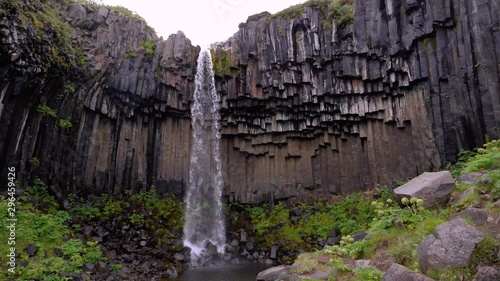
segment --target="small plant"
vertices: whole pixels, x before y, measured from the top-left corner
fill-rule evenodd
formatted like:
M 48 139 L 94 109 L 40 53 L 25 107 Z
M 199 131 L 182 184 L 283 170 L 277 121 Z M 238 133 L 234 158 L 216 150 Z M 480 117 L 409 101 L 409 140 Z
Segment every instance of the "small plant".
M 303 274 L 312 272 L 313 270 L 317 268 L 319 264 L 317 260 L 313 258 L 310 258 L 308 254 L 304 254 L 303 256 L 299 257 L 297 261 L 293 267 L 292 268 L 292 272 L 296 273 L 297 274 Z
M 37 157 L 33 157 L 29 162 L 30 162 L 30 164 L 34 166 L 38 166 L 40 163 L 40 161 Z
M 147 41 L 143 41 L 141 45 L 145 49 L 147 57 L 153 55 L 156 48 L 156 42 L 153 40 L 145 40 Z
M 415 216 L 419 211 L 420 211 L 424 210 L 423 205 L 423 201 L 422 199 L 414 198 L 409 199 L 405 197 L 406 198 L 402 198 L 401 203 L 410 209 Z
M 51 108 L 45 104 L 40 104 L 39 106 L 38 104 L 37 110 L 42 116 L 47 117 L 51 117 L 56 118 L 57 116 L 56 111 Z
M 377 281 L 382 280 L 382 277 L 384 273 L 376 268 L 371 266 L 363 266 L 356 268 L 354 271 L 356 279 L 356 280 L 371 281 Z
M 76 207 L 71 210 L 72 213 L 78 217 L 84 220 L 88 220 L 93 218 L 97 216 L 99 213 L 99 209 L 95 208 L 96 207 L 91 207 L 87 205 L 84 205 L 80 207 Z
M 60 128 L 67 130 L 71 129 L 73 125 L 72 124 L 70 120 L 70 117 L 69 117 L 65 119 L 60 119 L 58 124 Z
M 129 219 L 132 224 L 140 224 L 144 223 L 144 217 L 142 215 L 138 214 L 133 214 L 129 216 Z
M 76 89 L 74 85 L 68 82 L 68 83 L 65 84 L 64 89 L 66 94 L 71 94 L 75 93 Z
M 58 206 L 58 204 L 53 196 L 49 194 L 46 184 L 38 178 L 34 180 L 34 181 L 32 186 L 27 188 L 26 193 L 28 198 L 32 203 L 35 206 L 41 209 L 50 213 L 56 213 Z
M 123 267 L 123 265 L 121 264 L 112 264 L 112 271 L 116 272 L 121 270 Z

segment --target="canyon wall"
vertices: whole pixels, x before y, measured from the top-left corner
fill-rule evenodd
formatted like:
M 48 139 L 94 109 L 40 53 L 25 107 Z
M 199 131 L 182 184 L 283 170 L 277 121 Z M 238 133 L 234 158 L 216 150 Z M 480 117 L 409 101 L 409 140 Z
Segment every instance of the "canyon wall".
M 229 71 L 218 74 L 216 84 L 221 100 L 223 169 L 227 195 L 230 199 L 245 202 L 291 198 L 303 200 L 367 189 L 405 179 L 455 160 L 459 150 L 479 146 L 489 138 L 496 138 L 500 120 L 499 85 L 500 42 L 498 4 L 493 0 L 356 0 L 354 7 L 354 23 L 343 27 L 335 21 L 326 23 L 320 10 L 305 8 L 301 17 L 257 17 L 240 25 L 239 30 L 232 38 L 215 48 L 215 62 L 230 63 Z M 41 2 L 29 0 L 16 7 L 6 1 L 0 1 L 0 165 L 3 175 L 9 165 L 17 168 L 19 181 L 24 185 L 40 177 L 57 193 L 86 195 L 92 192 L 119 192 L 126 189 L 139 190 L 153 185 L 161 192 L 181 194 L 187 182 L 191 139 L 190 110 L 199 47 L 194 47 L 181 31 L 163 41 L 142 21 L 105 7 L 85 6 L 57 1 L 59 16 L 72 28 L 71 42 L 83 49 L 84 65 L 64 69 L 49 56 L 57 38 L 58 28 L 42 27 L 26 13 L 37 11 Z M 44 110 L 43 105 L 55 111 L 56 117 Z M 61 120 L 69 120 L 73 126 L 62 126 Z
M 48 14 L 50 10 L 36 1 L 27 1 L 24 7 L 11 7 L 5 1 L 2 5 L 5 17 L 0 21 L 1 42 L 0 87 L 1 99 L 0 118 L 2 126 L 0 133 L 1 161 L 2 172 L 6 175 L 6 167 L 13 166 L 17 168 L 19 181 L 24 186 L 37 177 L 48 183 L 52 189 L 61 194 L 73 193 L 85 196 L 91 193 L 112 193 L 130 189 L 136 191 L 153 185 L 161 191 L 181 194 L 188 176 L 190 145 L 190 101 L 194 87 L 194 78 L 199 47 L 194 47 L 181 31 L 163 40 L 159 39 L 154 30 L 141 21 L 105 7 L 74 4 L 70 5 L 57 1 L 51 3 L 72 28 L 72 44 L 83 49 L 86 65 L 61 70 L 61 65 L 53 63 L 53 57 L 46 57 L 45 53 L 58 49 L 52 38 L 61 36 L 61 32 L 45 21 L 43 29 L 23 20 L 39 9 Z M 57 116 L 50 116 L 39 109 L 38 105 L 44 105 L 57 112 Z M 71 128 L 59 125 L 62 119 L 71 121 Z M 36 49 L 39 44 L 43 50 Z
M 454 161 L 459 150 L 479 146 L 489 137 L 497 138 L 500 115 L 499 91 L 500 43 L 498 1 L 432 0 L 381 1 L 357 0 L 354 7 L 354 24 L 342 29 L 334 20 L 331 29 L 327 28 L 321 11 L 305 8 L 302 16 L 289 19 L 264 17 L 246 22 L 232 38 L 219 46 L 218 55 L 228 57 L 233 71 L 220 74 L 218 88 L 223 100 L 222 108 L 226 179 L 229 194 L 244 202 L 266 199 L 271 193 L 276 198 L 301 197 L 322 197 L 385 185 L 440 167 L 443 163 Z

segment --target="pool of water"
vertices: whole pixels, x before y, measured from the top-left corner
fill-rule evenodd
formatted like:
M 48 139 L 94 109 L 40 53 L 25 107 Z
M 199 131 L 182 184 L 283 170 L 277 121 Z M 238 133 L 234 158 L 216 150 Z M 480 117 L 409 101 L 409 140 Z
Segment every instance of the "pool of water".
M 270 265 L 250 263 L 248 264 L 233 264 L 223 265 L 215 267 L 207 267 L 192 269 L 190 269 L 182 273 L 178 278 L 173 280 L 180 281 L 255 281 L 257 276 L 259 272 L 263 271 L 271 267 Z

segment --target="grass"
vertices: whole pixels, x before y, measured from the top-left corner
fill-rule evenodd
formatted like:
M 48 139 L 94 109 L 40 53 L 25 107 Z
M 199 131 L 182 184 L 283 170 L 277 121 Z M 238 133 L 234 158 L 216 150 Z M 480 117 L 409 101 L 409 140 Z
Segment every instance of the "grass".
M 16 251 L 19 255 L 16 260 L 17 265 L 15 273 L 7 273 L 6 267 L 8 247 L 2 247 L 0 259 L 2 270 L 0 274 L 0 279 L 5 280 L 12 278 L 19 280 L 67 280 L 61 277 L 63 273 L 80 272 L 83 265 L 88 262 L 105 261 L 99 246 L 96 242 L 84 242 L 72 237 L 73 233 L 68 225 L 71 218 L 68 212 L 54 209 L 55 200 L 44 191 L 44 186 L 38 182 L 37 191 L 39 195 L 36 199 L 29 195 L 16 201 L 16 236 L 15 245 Z M 0 237 L 8 237 L 8 233 L 6 216 L 8 207 L 6 198 L 0 197 Z M 39 248 L 34 258 L 29 256 L 23 251 L 31 244 Z M 63 253 L 62 257 L 57 256 L 54 251 L 59 247 Z M 38 208 L 32 203 L 44 202 Z M 22 262 L 26 262 L 27 266 L 19 266 Z
M 45 117 L 49 117 L 56 118 L 57 116 L 56 111 L 45 104 L 41 104 L 37 106 L 37 112 L 41 114 L 41 115 Z
M 16 251 L 19 255 L 16 259 L 17 266 L 14 273 L 9 274 L 7 270 L 7 256 L 10 247 L 1 247 L 0 252 L 0 260 L 1 264 L 0 280 L 14 279 L 19 280 L 72 280 L 62 276 L 68 274 L 81 272 L 84 263 L 94 263 L 98 261 L 109 263 L 108 259 L 103 253 L 99 244 L 94 241 L 86 241 L 79 239 L 82 225 L 94 223 L 99 224 L 104 224 L 111 221 L 121 225 L 139 225 L 153 236 L 151 244 L 161 245 L 171 239 L 178 239 L 182 235 L 183 213 L 183 204 L 178 200 L 171 197 L 160 198 L 153 189 L 135 194 L 129 191 L 124 194 L 112 197 L 107 195 L 97 196 L 84 200 L 73 195 L 68 198 L 72 209 L 68 211 L 62 211 L 55 198 L 50 193 L 45 183 L 37 178 L 32 185 L 26 189 L 25 195 L 16 199 L 16 238 L 15 245 Z M 0 237 L 8 237 L 10 233 L 7 220 L 9 203 L 4 197 L 0 197 Z M 25 251 L 30 243 L 39 249 L 34 257 L 29 257 Z M 112 264 L 112 271 L 119 271 L 123 267 L 119 264 Z M 22 267 L 19 263 L 26 263 Z M 62 255 L 58 255 L 59 249 Z
M 353 4 L 353 0 L 310 0 L 304 3 L 295 5 L 288 8 L 271 16 L 267 16 L 270 20 L 275 19 L 290 19 L 303 16 L 302 15 L 304 8 L 309 7 L 321 11 L 324 17 L 322 23 L 331 30 L 332 28 L 332 21 L 335 19 L 338 25 L 342 28 L 354 21 Z

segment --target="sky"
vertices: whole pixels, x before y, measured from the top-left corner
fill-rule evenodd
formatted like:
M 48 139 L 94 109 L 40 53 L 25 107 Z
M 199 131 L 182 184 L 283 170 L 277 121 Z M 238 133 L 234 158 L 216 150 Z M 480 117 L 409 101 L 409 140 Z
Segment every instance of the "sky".
M 293 5 L 305 2 L 307 0 L 102 0 L 105 5 L 123 6 L 135 12 L 144 18 L 150 26 L 154 28 L 158 35 L 166 39 L 169 35 L 181 30 L 185 33 L 186 37 L 190 39 L 193 45 L 199 45 L 202 47 L 207 47 L 212 43 L 224 41 L 237 32 L 239 23 L 245 22 L 248 16 L 265 11 L 275 13 Z

